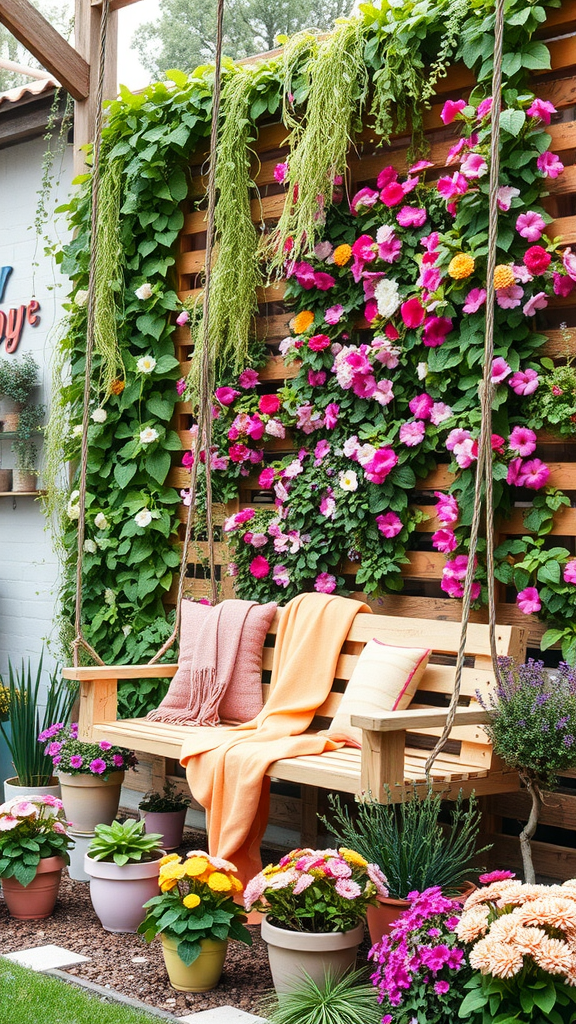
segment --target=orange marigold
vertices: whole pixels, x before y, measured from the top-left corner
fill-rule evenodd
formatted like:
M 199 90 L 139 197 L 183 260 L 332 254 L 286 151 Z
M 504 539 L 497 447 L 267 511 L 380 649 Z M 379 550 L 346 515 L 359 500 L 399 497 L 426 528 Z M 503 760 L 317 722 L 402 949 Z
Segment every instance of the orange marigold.
M 451 259 L 448 269 L 448 275 L 456 280 L 468 278 L 473 272 L 475 267 L 475 261 L 471 255 L 463 253 L 459 253 Z
M 315 317 L 314 312 L 307 310 L 303 310 L 296 315 L 291 322 L 291 326 L 295 334 L 300 334 L 305 332 L 313 324 Z
M 111 392 L 115 395 L 120 395 L 125 388 L 125 381 L 121 379 L 117 379 L 112 382 L 111 387 Z
M 333 255 L 334 263 L 338 266 L 344 266 L 350 259 L 352 255 L 352 247 L 348 244 L 341 244 L 334 250 Z
M 507 288 L 513 286 L 515 283 L 515 278 L 512 269 L 509 265 L 499 265 L 495 267 L 494 276 L 494 285 L 495 289 Z

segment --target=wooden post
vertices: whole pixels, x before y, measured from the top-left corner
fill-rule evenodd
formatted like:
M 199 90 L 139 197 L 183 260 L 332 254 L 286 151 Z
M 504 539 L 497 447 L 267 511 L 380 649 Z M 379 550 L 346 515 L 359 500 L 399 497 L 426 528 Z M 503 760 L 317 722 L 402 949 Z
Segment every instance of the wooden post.
M 117 678 L 105 679 L 83 680 L 80 684 L 79 738 L 83 740 L 92 740 L 92 727 L 95 722 L 116 721 L 117 713 Z
M 74 49 L 28 0 L 0 0 L 0 21 L 19 42 L 40 61 L 44 68 L 53 75 L 70 93 L 76 100 L 84 100 L 89 95 L 90 85 L 90 70 L 89 65 L 83 54 Z M 77 0 L 77 11 L 82 1 Z
M 74 115 L 74 174 L 82 174 L 85 169 L 85 155 L 81 147 L 93 141 L 96 113 L 96 94 L 98 79 L 100 55 L 100 31 L 102 10 L 100 6 L 93 5 L 90 0 L 75 0 L 75 45 L 78 52 L 87 62 L 90 68 L 90 91 L 86 99 L 76 101 Z M 113 99 L 117 93 L 117 35 L 118 15 L 116 11 L 111 11 L 108 21 L 104 86 L 104 99 Z
M 390 732 L 374 732 L 363 729 L 362 736 L 361 769 L 361 788 L 363 793 L 368 794 L 374 799 L 382 803 L 387 803 L 386 785 L 392 790 L 396 786 L 404 787 L 404 763 L 406 736 L 406 732 L 401 730 Z

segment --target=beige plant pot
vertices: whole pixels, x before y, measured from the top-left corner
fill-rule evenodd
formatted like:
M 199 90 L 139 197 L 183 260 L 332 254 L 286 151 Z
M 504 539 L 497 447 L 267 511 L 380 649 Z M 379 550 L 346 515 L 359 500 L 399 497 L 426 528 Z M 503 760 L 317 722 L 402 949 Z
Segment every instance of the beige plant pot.
M 15 469 L 13 471 L 13 484 L 12 489 L 14 493 L 18 493 L 33 492 L 37 490 L 37 474 L 25 472 Z
M 15 776 L 4 781 L 4 800 L 7 801 L 17 797 L 24 799 L 28 799 L 31 795 L 40 796 L 51 795 L 61 800 L 61 792 L 60 785 L 57 779 L 53 776 L 50 784 L 45 786 L 21 786 Z
M 111 824 L 116 816 L 119 803 L 121 786 L 124 778 L 124 771 L 110 773 L 107 780 L 92 774 L 69 775 L 62 772 L 59 776 L 65 813 L 75 833 L 93 833 L 97 824 Z
M 262 939 L 267 942 L 269 960 L 274 986 L 278 995 L 298 990 L 307 975 L 323 990 L 327 975 L 338 978 L 355 967 L 358 947 L 364 936 L 364 921 L 360 922 L 355 928 L 345 932 L 315 933 L 294 932 L 276 927 L 264 918 L 261 928 Z
M 0 493 L 9 492 L 12 490 L 12 469 L 0 469 Z
M 201 940 L 201 952 L 197 959 L 190 965 L 186 966 L 177 954 L 178 941 L 162 932 L 161 936 L 164 958 L 171 986 L 178 991 L 191 992 L 203 992 L 213 990 L 220 980 L 227 951 L 228 940 L 219 940 L 205 939 Z

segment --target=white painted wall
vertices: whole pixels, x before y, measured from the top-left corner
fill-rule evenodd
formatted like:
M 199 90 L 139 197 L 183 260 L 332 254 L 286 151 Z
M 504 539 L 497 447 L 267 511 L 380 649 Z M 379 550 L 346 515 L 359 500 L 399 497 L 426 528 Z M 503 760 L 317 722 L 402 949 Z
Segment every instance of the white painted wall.
M 25 324 L 17 355 L 31 351 L 42 369 L 43 384 L 37 399 L 48 406 L 50 373 L 51 334 L 62 315 L 61 303 L 66 291 L 66 283 L 51 258 L 44 255 L 44 242 L 37 239 L 33 225 L 46 145 L 41 138 L 0 150 L 0 266 L 14 266 L 0 309 L 27 304 L 33 296 L 40 304 L 41 322 L 35 327 Z M 22 657 L 30 656 L 33 669 L 37 664 L 44 641 L 55 635 L 53 630 L 58 568 L 40 503 L 29 497 L 1 497 L 0 502 L 0 675 L 6 672 L 8 658 L 19 663 Z M 72 154 L 70 146 L 56 158 L 54 186 L 49 203 L 50 211 L 66 200 L 72 181 Z M 66 229 L 63 219 L 51 217 L 46 229 L 52 238 L 65 237 Z M 0 465 L 8 469 L 15 464 L 9 441 L 0 442 Z M 48 651 L 44 662 L 50 667 L 55 663 Z M 4 344 L 0 342 L 0 358 L 12 358 L 4 353 Z

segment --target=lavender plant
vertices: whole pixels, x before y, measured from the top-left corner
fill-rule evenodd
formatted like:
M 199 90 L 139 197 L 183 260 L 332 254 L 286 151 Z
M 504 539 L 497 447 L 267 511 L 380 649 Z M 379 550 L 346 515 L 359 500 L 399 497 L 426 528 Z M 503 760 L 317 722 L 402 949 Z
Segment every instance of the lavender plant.
M 526 883 L 535 883 L 535 876 L 531 854 L 530 841 L 536 829 L 542 800 L 542 790 L 555 788 L 558 774 L 576 767 L 576 669 L 562 661 L 555 671 L 546 670 L 543 662 L 532 659 L 517 666 L 512 658 L 499 658 L 499 683 L 495 692 L 486 700 L 478 693 L 478 698 L 489 715 L 489 722 L 486 729 L 492 741 L 495 753 L 518 772 L 531 797 L 532 805 L 529 819 L 520 837 Z

